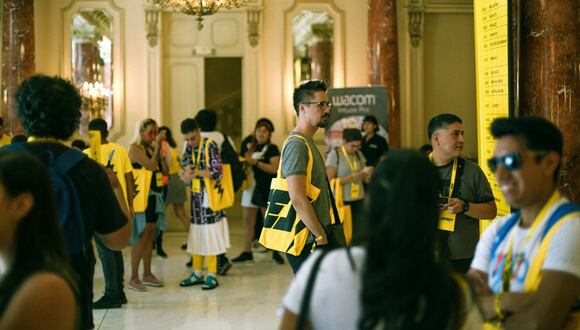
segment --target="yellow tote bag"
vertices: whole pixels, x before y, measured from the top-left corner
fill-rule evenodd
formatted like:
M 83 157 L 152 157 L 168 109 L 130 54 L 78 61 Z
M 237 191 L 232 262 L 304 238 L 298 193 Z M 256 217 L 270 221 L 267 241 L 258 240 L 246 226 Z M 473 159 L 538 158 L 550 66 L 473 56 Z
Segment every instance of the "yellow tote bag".
M 340 219 L 339 220 L 343 225 L 343 229 L 347 244 L 349 247 L 352 240 L 352 211 L 350 205 L 345 205 L 343 199 L 343 187 L 340 183 L 340 178 L 335 178 L 331 180 L 331 186 L 335 197 L 335 201 Z
M 264 225 L 260 236 L 259 243 L 267 248 L 296 256 L 300 255 L 306 243 L 310 232 L 301 220 L 292 204 L 288 190 L 287 180 L 282 177 L 282 162 L 280 162 L 277 173 L 277 177 L 271 180 L 271 184 L 267 210 L 265 211 Z M 307 185 L 306 190 L 306 194 L 308 199 L 311 204 L 315 203 L 320 193 L 320 189 L 312 185 L 313 155 L 307 141 L 302 137 L 298 135 L 294 135 L 287 138 L 284 147 L 290 138 L 299 138 L 303 140 L 307 148 L 309 157 L 307 167 L 306 181 Z
M 232 175 L 230 164 L 222 164 L 222 178 L 218 183 L 212 177 L 205 177 L 204 181 L 209 200 L 210 208 L 214 211 L 222 210 L 230 207 L 234 205 L 234 200 L 235 200 Z M 205 146 L 205 157 L 206 169 L 209 169 L 209 145 L 212 141 L 211 139 L 207 139 Z
M 133 205 L 134 211 L 139 213 L 141 212 L 145 212 L 147 205 L 150 188 L 151 179 L 153 173 L 145 168 L 141 168 L 139 169 L 133 169 L 133 175 L 135 183 L 135 187 Z

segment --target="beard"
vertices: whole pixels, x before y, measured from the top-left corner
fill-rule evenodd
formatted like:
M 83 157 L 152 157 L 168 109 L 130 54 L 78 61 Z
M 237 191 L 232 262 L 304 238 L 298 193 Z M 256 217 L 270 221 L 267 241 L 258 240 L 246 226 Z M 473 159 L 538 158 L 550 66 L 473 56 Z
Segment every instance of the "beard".
M 328 124 L 328 122 L 329 116 L 326 116 L 322 117 L 320 121 L 317 125 L 317 127 L 322 128 L 326 128 Z

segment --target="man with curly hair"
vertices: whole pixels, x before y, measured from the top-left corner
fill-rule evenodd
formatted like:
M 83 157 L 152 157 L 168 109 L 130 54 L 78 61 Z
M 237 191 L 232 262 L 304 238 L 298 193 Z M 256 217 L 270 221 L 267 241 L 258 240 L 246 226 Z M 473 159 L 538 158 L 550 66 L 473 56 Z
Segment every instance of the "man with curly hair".
M 65 174 L 75 186 L 85 227 L 85 240 L 86 252 L 83 256 L 70 258 L 72 267 L 78 274 L 82 329 L 94 328 L 92 316 L 93 281 L 95 258 L 91 244 L 91 240 L 95 232 L 108 248 L 119 251 L 126 246 L 131 232 L 131 226 L 129 214 L 124 198 L 123 192 L 114 173 L 86 156 Z M 35 75 L 22 82 L 16 93 L 18 109 L 18 117 L 29 139 L 26 148 L 31 153 L 40 157 L 50 152 L 55 158 L 70 148 L 66 143 L 78 128 L 81 115 L 81 98 L 77 89 L 72 83 L 61 78 L 42 75 Z

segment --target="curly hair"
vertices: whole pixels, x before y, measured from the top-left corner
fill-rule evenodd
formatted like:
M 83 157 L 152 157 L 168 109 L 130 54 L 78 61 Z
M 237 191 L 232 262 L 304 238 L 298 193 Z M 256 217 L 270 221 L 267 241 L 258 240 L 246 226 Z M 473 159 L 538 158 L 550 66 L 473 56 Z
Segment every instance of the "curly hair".
M 16 97 L 18 109 L 18 116 L 25 132 L 30 136 L 55 138 L 62 140 L 68 140 L 79 126 L 81 115 L 81 106 L 82 100 L 77 88 L 72 83 L 57 76 L 51 77 L 44 75 L 34 75 L 21 83 L 16 92 Z

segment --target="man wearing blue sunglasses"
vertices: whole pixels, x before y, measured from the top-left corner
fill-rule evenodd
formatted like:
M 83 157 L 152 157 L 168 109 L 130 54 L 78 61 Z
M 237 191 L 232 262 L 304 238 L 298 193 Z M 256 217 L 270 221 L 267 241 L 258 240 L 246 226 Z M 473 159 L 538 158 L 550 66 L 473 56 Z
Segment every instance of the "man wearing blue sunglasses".
M 429 156 L 439 172 L 441 180 L 439 195 L 440 199 L 439 244 L 438 254 L 441 262 L 448 262 L 452 269 L 460 273 L 466 273 L 469 269 L 479 237 L 479 219 L 493 219 L 497 212 L 495 201 L 490 185 L 484 173 L 477 164 L 461 157 L 464 145 L 464 130 L 461 119 L 453 114 L 441 114 L 432 118 L 428 125 L 428 132 L 433 148 L 433 153 Z
M 478 245 L 469 275 L 474 281 L 487 320 L 498 323 L 505 329 L 523 328 L 552 329 L 580 329 L 580 225 L 580 206 L 570 202 L 557 191 L 563 146 L 562 134 L 556 126 L 544 118 L 536 117 L 510 118 L 495 119 L 491 127 L 492 134 L 497 141 L 493 158 L 488 160 L 489 168 L 494 171 L 498 184 L 508 203 L 517 210 L 511 215 L 496 220 L 484 233 Z

